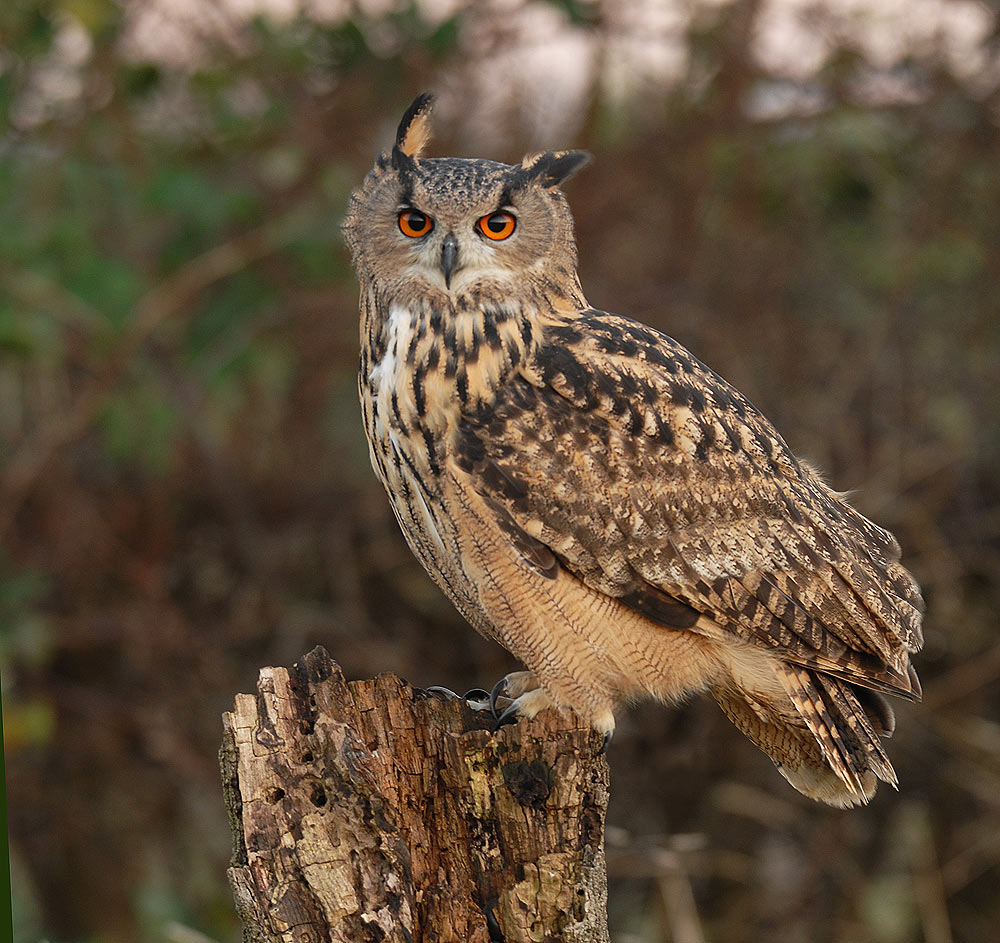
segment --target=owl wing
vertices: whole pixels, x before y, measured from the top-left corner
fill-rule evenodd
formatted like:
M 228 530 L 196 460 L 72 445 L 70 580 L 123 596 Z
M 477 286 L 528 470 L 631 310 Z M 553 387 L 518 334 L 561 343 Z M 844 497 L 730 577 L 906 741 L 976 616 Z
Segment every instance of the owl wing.
M 593 310 L 547 321 L 535 352 L 490 406 L 464 418 L 456 434 L 456 457 L 528 564 L 551 573 L 553 560 L 593 588 L 614 597 L 663 626 L 698 631 L 701 615 L 741 639 L 770 648 L 787 660 L 877 690 L 918 698 L 920 689 L 907 654 L 920 648 L 922 601 L 917 584 L 899 563 L 900 549 L 893 536 L 854 510 L 807 465 L 795 458 L 773 427 L 749 401 L 672 339 L 633 321 Z

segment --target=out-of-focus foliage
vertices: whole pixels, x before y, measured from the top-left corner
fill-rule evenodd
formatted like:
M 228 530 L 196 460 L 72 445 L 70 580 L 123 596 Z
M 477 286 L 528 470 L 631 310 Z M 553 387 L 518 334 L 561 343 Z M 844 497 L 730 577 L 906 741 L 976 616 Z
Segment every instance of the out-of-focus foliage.
M 596 161 L 568 190 L 578 223 L 583 283 L 593 303 L 665 328 L 745 391 L 867 514 L 896 531 L 928 597 L 923 705 L 899 705 L 899 729 L 890 747 L 902 785 L 862 811 L 838 814 L 800 799 L 709 703 L 668 710 L 648 704 L 622 717 L 612 754 L 611 914 L 618 941 L 707 938 L 887 942 L 991 939 L 1000 920 L 1000 386 L 1000 100 L 985 65 L 979 78 L 927 43 L 892 68 L 873 69 L 863 42 L 831 29 L 829 57 L 808 77 L 775 74 L 753 48 L 777 2 L 707 3 L 675 30 L 684 54 L 653 56 L 631 18 L 658 5 L 605 2 L 304 4 L 299 14 L 241 20 L 224 4 L 114 3 L 109 0 L 8 0 L 0 9 L 0 641 L 11 831 L 24 938 L 124 941 L 237 938 L 225 873 L 229 842 L 215 762 L 221 713 L 265 664 L 288 664 L 320 642 L 355 676 L 395 670 L 418 684 L 481 685 L 510 669 L 508 657 L 470 631 L 411 559 L 369 468 L 355 400 L 356 289 L 337 230 L 348 198 L 414 93 L 431 86 L 443 93 L 436 149 L 508 158 L 550 143 L 589 147 Z M 555 64 L 578 77 L 531 85 L 531 68 Z M 977 52 L 996 54 L 996 24 Z

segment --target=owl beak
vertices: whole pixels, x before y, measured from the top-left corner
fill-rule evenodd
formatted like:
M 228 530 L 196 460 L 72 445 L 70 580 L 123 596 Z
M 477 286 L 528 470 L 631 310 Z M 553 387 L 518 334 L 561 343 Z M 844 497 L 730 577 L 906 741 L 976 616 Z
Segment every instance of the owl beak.
M 454 272 L 458 266 L 458 244 L 454 235 L 450 232 L 443 242 L 441 258 L 441 268 L 444 278 L 446 287 L 450 288 L 451 279 Z

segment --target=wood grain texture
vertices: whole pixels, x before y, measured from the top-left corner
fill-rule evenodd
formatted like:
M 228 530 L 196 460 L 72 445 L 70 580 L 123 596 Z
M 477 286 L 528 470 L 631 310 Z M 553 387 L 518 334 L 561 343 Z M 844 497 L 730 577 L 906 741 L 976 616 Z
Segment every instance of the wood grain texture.
M 220 757 L 235 846 L 230 878 L 247 941 L 472 941 L 480 943 L 559 940 L 580 943 L 607 941 L 603 827 L 608 794 L 607 764 L 597 753 L 599 739 L 572 714 L 549 711 L 494 733 L 490 714 L 472 711 L 462 700 L 439 700 L 391 675 L 349 683 L 325 651 L 319 647 L 290 669 L 262 668 L 256 695 L 238 694 L 233 711 L 224 715 L 224 739 Z

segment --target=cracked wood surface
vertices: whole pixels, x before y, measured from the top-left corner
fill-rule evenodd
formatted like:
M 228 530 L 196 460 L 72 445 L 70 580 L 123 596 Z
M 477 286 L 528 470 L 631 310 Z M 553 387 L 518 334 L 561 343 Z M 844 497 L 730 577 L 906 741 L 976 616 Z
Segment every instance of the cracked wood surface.
M 256 695 L 237 694 L 233 712 L 225 713 L 221 758 L 225 795 L 234 837 L 234 856 L 229 875 L 247 943 L 343 941 L 419 943 L 555 941 L 608 943 L 603 832 L 608 793 L 608 771 L 595 736 L 572 716 L 551 710 L 495 732 L 490 714 L 471 710 L 463 700 L 439 700 L 391 675 L 349 683 L 323 648 L 316 649 L 291 668 L 263 668 Z

